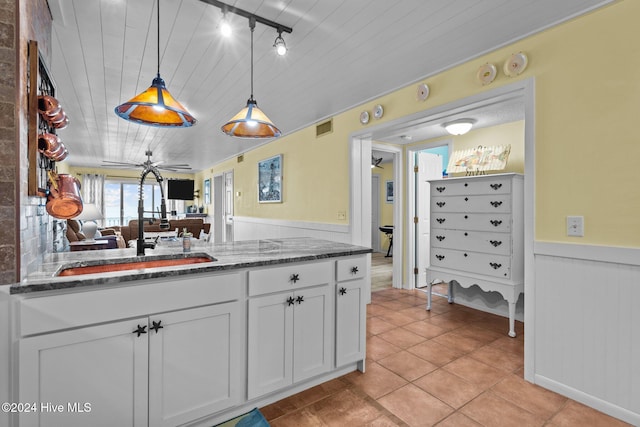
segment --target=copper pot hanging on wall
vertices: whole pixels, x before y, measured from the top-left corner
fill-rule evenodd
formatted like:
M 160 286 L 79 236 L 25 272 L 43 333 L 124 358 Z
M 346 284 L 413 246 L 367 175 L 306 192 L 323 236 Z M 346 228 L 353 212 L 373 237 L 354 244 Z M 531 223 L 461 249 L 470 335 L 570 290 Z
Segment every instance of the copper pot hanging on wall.
M 49 172 L 49 191 L 48 200 L 46 204 L 46 209 L 50 216 L 60 219 L 67 219 L 74 218 L 82 212 L 83 208 L 83 204 L 80 192 L 81 185 L 77 178 L 67 174 L 57 174 L 51 171 Z
M 64 160 L 68 156 L 68 152 L 66 148 L 58 136 L 53 134 L 47 133 L 43 133 L 38 136 L 38 149 L 40 153 L 54 161 L 60 161 Z

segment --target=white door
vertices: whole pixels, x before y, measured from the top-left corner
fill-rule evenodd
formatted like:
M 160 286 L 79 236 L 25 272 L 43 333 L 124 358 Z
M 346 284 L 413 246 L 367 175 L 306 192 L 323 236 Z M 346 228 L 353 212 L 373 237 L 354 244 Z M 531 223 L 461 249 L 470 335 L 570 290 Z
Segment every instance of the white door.
M 19 422 L 20 427 L 43 426 L 61 427 L 112 426 L 148 426 L 148 403 L 147 399 L 148 381 L 148 334 L 135 334 L 139 326 L 147 328 L 147 317 L 54 333 L 19 340 L 19 402 L 34 402 L 38 405 L 36 413 L 20 413 Z M 49 401 L 53 406 L 40 407 Z
M 224 204 L 223 202 L 224 210 L 224 241 L 227 242 L 233 241 L 233 229 L 234 201 L 233 192 L 234 194 L 234 181 L 233 170 L 223 173 L 224 179 Z
M 380 192 L 380 179 L 379 175 L 372 175 L 372 182 L 371 189 L 372 193 L 371 198 L 372 202 L 371 217 L 371 233 L 372 237 L 371 246 L 375 252 L 381 252 L 380 243 L 380 229 L 379 231 L 380 222 L 379 218 L 380 212 L 380 202 L 379 198 Z
M 418 171 L 415 175 L 416 181 L 415 210 L 416 208 L 415 216 L 419 219 L 416 223 L 416 256 L 415 265 L 417 269 L 417 274 L 416 287 L 423 287 L 427 285 L 426 280 L 426 269 L 429 265 L 430 229 L 430 191 L 429 180 L 441 178 L 443 168 L 441 156 L 434 154 L 419 152 L 416 155 L 416 164 L 418 167 Z
M 224 186 L 223 175 L 218 175 L 213 177 L 213 211 L 214 209 L 213 218 L 213 241 L 216 243 L 222 243 L 224 240 L 224 208 L 223 204 L 224 196 Z
M 239 302 L 233 302 L 151 316 L 149 322 L 149 423 L 153 426 L 175 426 L 233 406 L 240 402 L 240 365 L 238 355 L 241 351 L 240 338 Z
M 349 363 L 359 361 L 364 358 L 366 345 L 365 328 L 366 318 L 364 298 L 365 280 L 363 279 L 351 280 L 353 281 L 340 282 L 337 284 L 336 303 L 336 366 L 339 367 Z

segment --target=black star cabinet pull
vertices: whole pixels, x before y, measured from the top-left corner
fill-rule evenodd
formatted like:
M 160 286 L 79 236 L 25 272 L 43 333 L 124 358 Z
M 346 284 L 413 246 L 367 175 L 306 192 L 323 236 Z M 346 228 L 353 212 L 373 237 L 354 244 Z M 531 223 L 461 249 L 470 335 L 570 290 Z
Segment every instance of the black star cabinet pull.
M 290 277 L 290 281 L 292 281 L 294 283 L 296 283 L 299 279 L 300 281 L 299 274 L 292 274 Z
M 347 293 L 347 289 L 345 287 L 341 287 L 339 291 L 340 295 L 345 295 Z
M 161 326 L 161 324 L 162 321 L 161 320 L 157 322 L 156 321 L 152 321 L 152 327 L 150 327 L 150 330 L 154 330 L 157 334 L 159 329 L 163 329 L 165 327 Z
M 358 272 L 358 268 L 357 266 L 353 266 L 351 269 L 351 274 L 357 274 Z
M 135 330 L 131 333 L 137 333 L 137 337 L 140 337 L 141 334 L 145 334 L 148 332 L 146 331 L 147 325 L 142 325 L 144 326 L 138 325 L 136 330 Z

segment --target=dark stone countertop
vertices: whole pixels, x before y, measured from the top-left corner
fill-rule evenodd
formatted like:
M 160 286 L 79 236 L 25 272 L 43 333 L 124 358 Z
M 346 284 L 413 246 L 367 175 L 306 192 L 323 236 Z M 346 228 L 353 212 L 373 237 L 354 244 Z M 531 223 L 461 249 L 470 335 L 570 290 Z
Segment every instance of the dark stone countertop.
M 331 241 L 311 238 L 284 238 L 233 242 L 218 244 L 204 244 L 194 239 L 191 253 L 183 254 L 181 242 L 163 242 L 154 250 L 147 249 L 145 257 L 137 257 L 135 249 L 119 249 L 49 254 L 38 271 L 31 274 L 23 281 L 10 287 L 10 294 L 22 294 L 35 292 L 114 284 L 147 279 L 171 277 L 197 273 L 214 272 L 287 263 L 307 261 L 370 253 L 370 248 Z M 101 264 L 114 264 L 144 260 L 185 258 L 198 255 L 214 257 L 216 261 L 178 266 L 148 268 L 60 277 L 56 274 L 64 268 Z

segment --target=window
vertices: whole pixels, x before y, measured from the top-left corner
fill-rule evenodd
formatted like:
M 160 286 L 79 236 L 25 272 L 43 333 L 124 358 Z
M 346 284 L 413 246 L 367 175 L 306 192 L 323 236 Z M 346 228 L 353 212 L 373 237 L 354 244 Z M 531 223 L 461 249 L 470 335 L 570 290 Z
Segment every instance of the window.
M 139 183 L 132 180 L 124 180 L 120 181 L 112 180 L 105 180 L 104 191 L 105 226 L 123 225 L 127 225 L 129 221 L 138 218 Z M 144 213 L 144 218 L 160 218 L 161 193 L 159 183 L 151 181 L 143 185 Z M 172 200 L 166 200 L 168 215 L 173 211 L 184 211 L 184 201 Z M 164 189 L 166 192 L 166 184 Z

